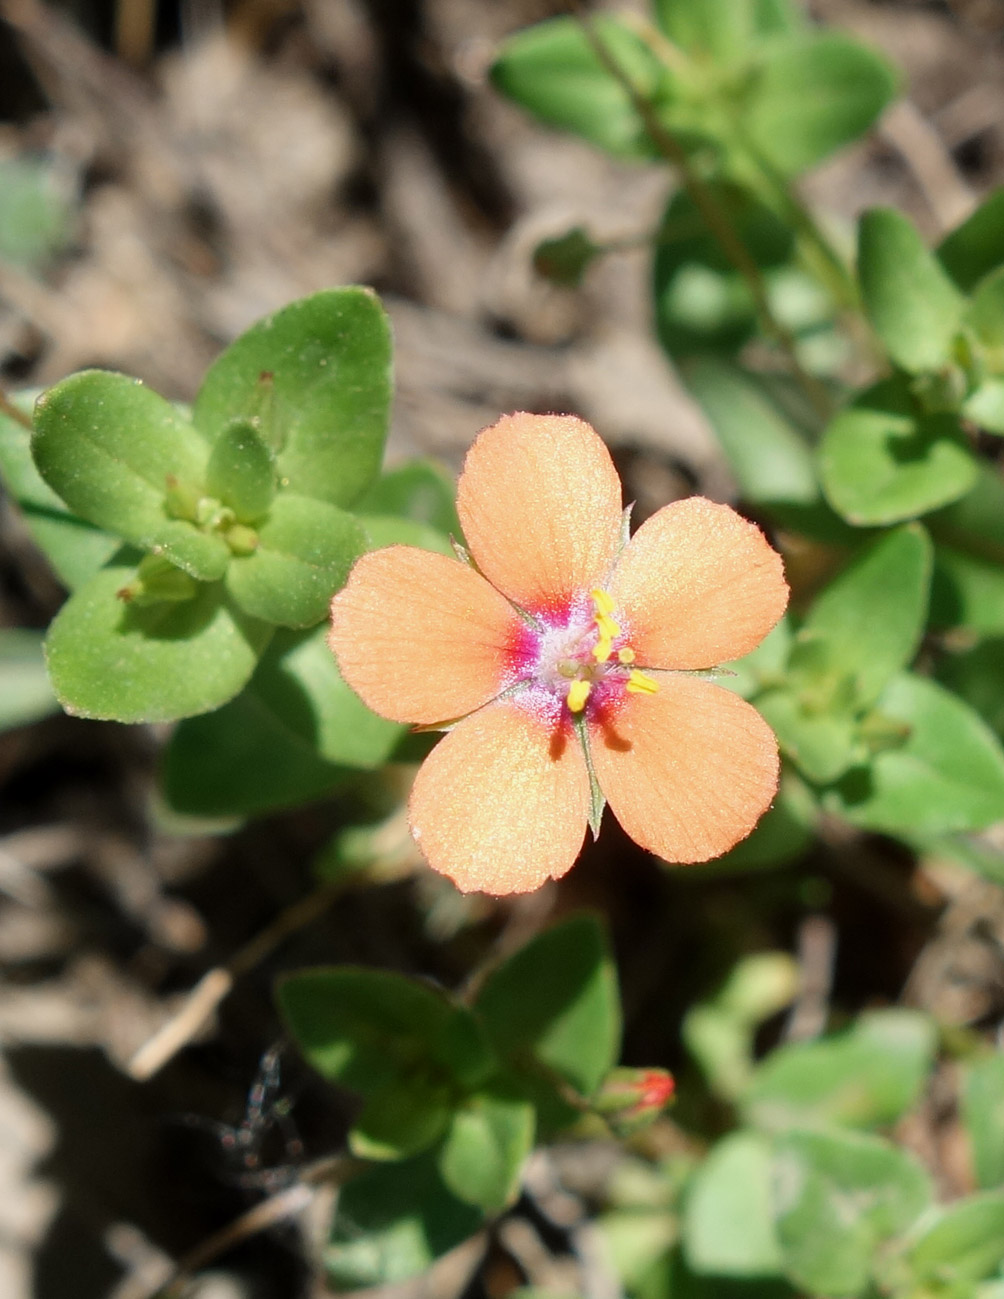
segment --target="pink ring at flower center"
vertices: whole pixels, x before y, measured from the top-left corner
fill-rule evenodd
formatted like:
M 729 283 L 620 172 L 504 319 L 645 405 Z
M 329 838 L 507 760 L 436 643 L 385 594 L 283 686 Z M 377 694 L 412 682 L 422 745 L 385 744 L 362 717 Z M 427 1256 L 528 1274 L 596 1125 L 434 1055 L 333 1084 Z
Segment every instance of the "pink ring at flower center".
M 656 693 L 658 684 L 632 666 L 636 657 L 629 643 L 629 628 L 606 592 L 598 589 L 575 597 L 564 616 L 534 615 L 536 625 L 524 624 L 510 652 L 510 670 L 506 675 L 509 688 L 515 687 L 514 700 L 548 722 L 570 721 L 580 714 L 590 718 L 620 702 L 626 693 Z

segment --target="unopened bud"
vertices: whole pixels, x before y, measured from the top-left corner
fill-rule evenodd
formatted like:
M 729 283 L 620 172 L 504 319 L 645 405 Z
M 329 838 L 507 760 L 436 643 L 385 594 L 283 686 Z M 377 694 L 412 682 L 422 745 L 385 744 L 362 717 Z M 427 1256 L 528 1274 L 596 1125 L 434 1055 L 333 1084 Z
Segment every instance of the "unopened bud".
M 613 1130 L 622 1135 L 627 1135 L 648 1125 L 660 1115 L 673 1098 L 675 1090 L 675 1081 L 668 1071 L 657 1068 L 633 1068 L 621 1067 L 611 1071 L 607 1076 L 594 1103 L 594 1109 L 605 1118 Z

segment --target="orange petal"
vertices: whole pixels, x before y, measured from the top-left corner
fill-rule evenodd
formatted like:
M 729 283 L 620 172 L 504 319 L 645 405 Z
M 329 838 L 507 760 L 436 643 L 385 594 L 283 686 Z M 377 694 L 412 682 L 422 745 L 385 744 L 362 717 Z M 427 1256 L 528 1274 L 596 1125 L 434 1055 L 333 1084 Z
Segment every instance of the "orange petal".
M 496 895 L 532 891 L 551 878 L 561 878 L 574 863 L 583 843 L 589 807 L 589 783 L 581 746 L 569 728 L 554 730 L 515 702 L 495 703 L 465 719 L 435 747 L 420 769 L 412 791 L 409 810 L 412 833 L 430 866 L 450 878 L 462 892 L 481 891 Z
M 624 549 L 608 590 L 624 614 L 638 666 L 686 669 L 705 668 L 740 657 L 754 648 L 781 617 L 788 603 L 788 589 L 781 559 L 758 528 L 728 507 L 696 496 L 667 505 L 645 522 Z
M 750 833 L 776 793 L 779 765 L 777 744 L 772 731 L 751 705 L 714 683 L 684 676 L 661 677 L 656 695 L 628 695 L 607 720 L 590 724 L 593 763 L 601 787 L 614 813 L 627 833 L 643 847 L 670 862 L 701 862 L 721 855 Z
M 564 609 L 572 596 L 604 583 L 619 543 L 622 510 L 620 481 L 605 444 L 588 424 L 573 416 L 550 416 L 519 413 L 505 417 L 481 432 L 469 450 L 458 485 L 457 507 L 467 544 L 482 573 L 504 593 L 522 607 L 541 612 Z
M 329 642 L 347 682 L 373 711 L 398 722 L 429 724 L 462 716 L 494 698 L 509 682 L 509 648 L 517 642 L 523 626 L 507 601 L 469 566 L 441 554 L 404 546 L 393 546 L 363 555 L 352 569 L 346 586 L 333 598 Z

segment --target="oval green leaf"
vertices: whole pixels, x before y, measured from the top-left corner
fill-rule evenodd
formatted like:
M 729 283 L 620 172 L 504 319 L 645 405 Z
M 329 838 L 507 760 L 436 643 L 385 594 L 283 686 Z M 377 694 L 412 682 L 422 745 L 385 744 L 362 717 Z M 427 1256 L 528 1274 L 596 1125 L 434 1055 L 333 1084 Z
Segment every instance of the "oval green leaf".
M 941 369 L 951 358 L 952 346 L 962 324 L 963 298 L 906 216 L 897 210 L 876 208 L 863 214 L 859 227 L 858 268 L 866 313 L 893 360 L 905 370 L 916 373 Z
M 332 596 L 344 582 L 355 559 L 367 548 L 367 536 L 356 517 L 323 500 L 281 492 L 275 499 L 267 518 L 257 530 L 258 547 L 251 555 L 234 557 L 227 570 L 226 585 L 236 603 L 250 615 L 271 623 L 294 627 L 310 627 L 326 617 Z
M 534 1108 L 524 1097 L 498 1087 L 471 1095 L 456 1109 L 439 1155 L 439 1168 L 445 1184 L 459 1199 L 492 1214 L 500 1212 L 514 1201 L 518 1195 L 523 1166 L 533 1147 L 535 1128 Z
M 391 397 L 391 342 L 387 317 L 375 294 L 366 288 L 351 287 L 324 291 L 295 302 L 255 324 L 225 350 L 208 371 L 192 412 L 197 429 L 213 443 L 234 419 L 252 420 L 262 440 L 277 451 L 277 468 L 281 484 L 293 491 L 338 505 L 351 504 L 370 483 L 381 465 Z
M 957 417 L 948 413 L 924 414 L 916 408 L 902 379 L 892 379 L 873 386 L 829 422 L 820 449 L 820 468 L 823 490 L 834 509 L 852 524 L 863 526 L 886 525 L 922 515 L 960 498 L 972 488 L 977 478 L 977 464 Z
M 232 699 L 247 683 L 272 630 L 231 608 L 221 586 L 203 586 L 193 600 L 140 607 L 124 603 L 116 594 L 134 578 L 134 568 L 114 567 L 102 570 L 74 593 L 51 624 L 46 642 L 46 654 L 52 683 L 62 706 L 73 715 L 125 722 L 168 721 L 210 711 Z

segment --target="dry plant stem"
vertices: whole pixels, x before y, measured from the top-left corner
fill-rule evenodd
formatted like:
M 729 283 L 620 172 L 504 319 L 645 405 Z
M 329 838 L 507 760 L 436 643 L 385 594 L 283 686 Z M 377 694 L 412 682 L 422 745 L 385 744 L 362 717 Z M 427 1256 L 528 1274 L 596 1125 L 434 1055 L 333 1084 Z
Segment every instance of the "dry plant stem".
M 749 287 L 762 326 L 784 352 L 791 370 L 821 420 L 827 422 L 834 412 L 835 406 L 824 384 L 804 369 L 797 355 L 796 339 L 773 314 L 759 267 L 709 188 L 692 166 L 684 148 L 658 117 L 648 100 L 620 67 L 588 20 L 582 16 L 576 0 L 569 0 L 572 12 L 597 57 L 626 93 L 643 122 L 650 137 L 663 157 L 676 168 L 687 191 L 713 236 Z
M 321 915 L 345 887 L 345 882 L 338 881 L 322 885 L 286 909 L 268 926 L 237 951 L 227 964 L 209 970 L 188 995 L 179 1011 L 133 1054 L 126 1071 L 135 1081 L 147 1081 L 193 1039 L 229 993 L 238 977 L 255 967 L 289 936 Z
M 29 431 L 33 431 L 33 423 L 30 415 L 20 409 L 9 399 L 4 391 L 0 388 L 0 413 L 16 422 Z
M 180 1259 L 168 1280 L 158 1282 L 155 1288 L 138 1286 L 129 1293 L 128 1299 L 180 1299 L 195 1274 L 244 1241 L 297 1215 L 309 1206 L 316 1186 L 322 1183 L 342 1184 L 362 1166 L 362 1162 L 348 1157 L 335 1156 L 317 1161 L 304 1170 L 296 1184 L 259 1203 L 230 1223 L 204 1240 L 194 1249 Z

